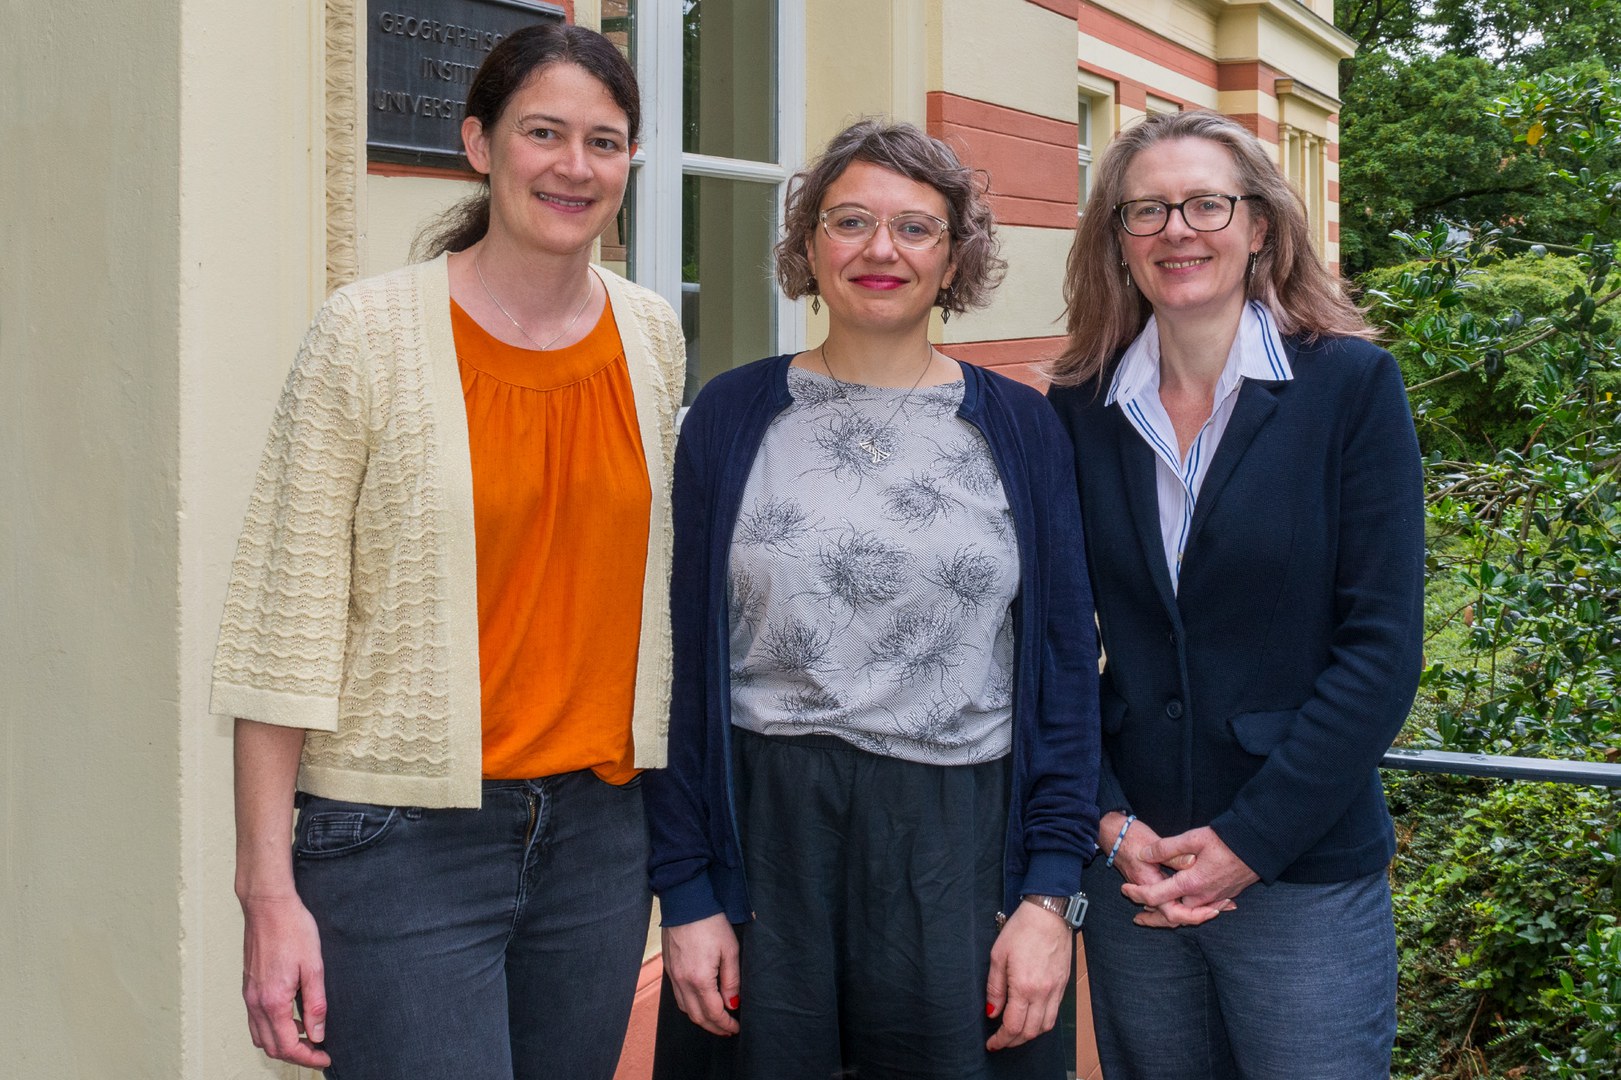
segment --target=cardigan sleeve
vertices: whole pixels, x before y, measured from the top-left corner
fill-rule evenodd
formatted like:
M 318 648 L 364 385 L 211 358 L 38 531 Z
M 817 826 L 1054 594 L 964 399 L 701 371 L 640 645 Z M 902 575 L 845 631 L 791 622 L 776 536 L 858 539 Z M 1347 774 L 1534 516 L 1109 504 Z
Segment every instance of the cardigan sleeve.
M 1415 693 L 1421 663 L 1424 554 L 1423 480 L 1417 441 L 1399 369 L 1390 354 L 1378 349 L 1354 394 L 1347 395 L 1340 459 L 1337 558 L 1333 580 L 1336 620 L 1330 642 L 1330 658 L 1283 740 L 1270 750 L 1265 764 L 1241 788 L 1229 809 L 1211 821 L 1212 829 L 1263 881 L 1270 882 L 1321 839 L 1344 814 L 1403 725 Z
M 233 564 L 213 667 L 211 712 L 269 723 L 328 731 L 336 730 L 348 615 L 353 524 L 359 491 L 368 463 L 367 404 L 360 319 L 348 297 L 341 293 L 330 298 L 309 330 L 282 391 L 256 478 Z
M 1068 896 L 1079 888 L 1081 869 L 1096 853 L 1100 735 L 1098 696 L 1098 645 L 1085 558 L 1073 450 L 1054 413 L 1043 403 L 1026 422 L 1022 436 L 1031 445 L 1032 498 L 1045 520 L 1038 532 L 1039 562 L 1044 568 L 1046 627 L 1038 653 L 1041 670 L 1035 745 L 1030 752 L 1031 778 L 1022 816 L 1029 867 L 1021 888 L 1027 894 Z
M 705 918 L 724 910 L 708 872 L 718 856 L 709 841 L 709 812 L 705 765 L 711 755 L 708 742 L 718 734 L 710 730 L 709 682 L 705 643 L 710 592 L 707 495 L 696 447 L 702 440 L 707 412 L 702 394 L 688 415 L 675 455 L 673 500 L 674 546 L 671 597 L 673 640 L 673 678 L 667 765 L 645 773 L 644 794 L 650 838 L 649 885 L 659 897 L 663 925 L 680 925 Z

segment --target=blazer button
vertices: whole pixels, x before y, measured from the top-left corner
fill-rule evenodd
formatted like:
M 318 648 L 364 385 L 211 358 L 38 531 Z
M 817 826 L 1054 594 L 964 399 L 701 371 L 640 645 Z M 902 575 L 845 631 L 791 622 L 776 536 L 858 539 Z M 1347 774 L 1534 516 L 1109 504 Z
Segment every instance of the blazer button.
M 1183 705 L 1181 701 L 1176 699 L 1169 700 L 1165 707 L 1165 715 L 1172 720 L 1178 720 L 1183 714 Z

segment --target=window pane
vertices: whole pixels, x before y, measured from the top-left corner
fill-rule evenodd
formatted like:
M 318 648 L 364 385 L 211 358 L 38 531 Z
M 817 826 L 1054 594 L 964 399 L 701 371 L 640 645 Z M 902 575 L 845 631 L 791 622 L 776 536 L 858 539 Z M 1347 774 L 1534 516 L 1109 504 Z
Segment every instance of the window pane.
M 638 56 L 635 39 L 635 0 L 601 0 L 601 33 L 616 45 L 634 65 Z
M 750 0 L 681 0 L 684 6 L 683 35 L 684 65 L 683 121 L 683 151 L 709 155 L 761 161 L 777 161 L 775 121 L 777 109 L 776 34 L 776 4 Z
M 637 174 L 639 169 L 633 169 L 621 208 L 602 236 L 599 262 L 621 276 L 632 280 L 636 279 L 637 266 L 635 250 L 634 230 L 636 206 Z
M 686 400 L 690 401 L 699 386 L 717 373 L 774 353 L 776 289 L 770 270 L 777 217 L 775 185 L 692 176 L 682 178 L 682 321 L 688 347 L 688 374 Z

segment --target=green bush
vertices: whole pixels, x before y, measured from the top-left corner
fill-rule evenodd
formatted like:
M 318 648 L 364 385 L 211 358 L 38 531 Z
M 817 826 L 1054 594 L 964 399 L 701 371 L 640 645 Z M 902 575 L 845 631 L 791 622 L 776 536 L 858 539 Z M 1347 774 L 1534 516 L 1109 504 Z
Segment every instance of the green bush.
M 1511 1077 L 1556 1060 L 1621 1061 L 1597 1056 L 1613 1050 L 1621 978 L 1609 961 L 1617 898 L 1616 862 L 1605 854 L 1619 846 L 1617 794 L 1602 789 L 1418 775 L 1391 777 L 1387 785 L 1399 826 L 1400 850 L 1392 871 L 1400 958 L 1399 1022 L 1395 1075 L 1414 1078 Z M 1577 999 L 1601 1001 L 1594 1011 L 1571 1006 Z M 1570 1072 L 1567 1080 L 1587 1080 L 1588 1073 Z
M 1552 1007 L 1590 1019 L 1592 1025 L 1569 1048 L 1551 1049 L 1538 1043 L 1537 1052 L 1557 1080 L 1612 1080 L 1621 1073 L 1621 929 L 1614 915 L 1603 915 L 1588 932 L 1586 939 L 1570 952 L 1575 972 L 1560 972 L 1559 986 L 1545 994 Z
M 1397 239 L 1414 262 L 1369 280 L 1366 295 L 1408 375 L 1410 396 L 1427 450 L 1431 552 L 1426 666 L 1407 739 L 1442 749 L 1614 761 L 1621 751 L 1621 425 L 1616 378 L 1621 369 L 1621 282 L 1616 260 L 1621 224 L 1621 77 L 1584 75 L 1525 79 L 1493 105 L 1495 116 L 1584 210 L 1572 260 L 1505 258 L 1506 236 L 1489 228 L 1464 237 L 1442 226 Z M 1402 972 L 1397 1072 L 1405 1077 L 1594 1080 L 1621 1077 L 1621 938 L 1616 931 L 1621 882 L 1621 793 L 1603 789 L 1434 777 L 1391 777 L 1389 787 L 1402 841 L 1393 872 Z
M 1399 336 L 1391 343 L 1410 387 L 1429 383 L 1419 396 L 1416 418 L 1423 450 L 1449 459 L 1490 460 L 1503 448 L 1523 453 L 1534 437 L 1557 440 L 1561 432 L 1548 432 L 1540 416 L 1525 407 L 1546 372 L 1543 354 L 1533 350 L 1510 354 L 1434 383 L 1439 369 L 1421 346 Z M 1482 339 L 1482 350 L 1520 326 L 1561 314 L 1568 297 L 1589 282 L 1582 261 L 1576 257 L 1521 255 L 1472 262 L 1454 301 L 1447 305 L 1465 340 Z M 1362 275 L 1356 283 L 1376 322 L 1393 323 L 1414 311 L 1413 297 L 1433 297 L 1442 270 L 1426 259 L 1379 268 Z M 1603 371 L 1595 373 L 1592 386 L 1597 393 L 1621 393 L 1621 372 Z

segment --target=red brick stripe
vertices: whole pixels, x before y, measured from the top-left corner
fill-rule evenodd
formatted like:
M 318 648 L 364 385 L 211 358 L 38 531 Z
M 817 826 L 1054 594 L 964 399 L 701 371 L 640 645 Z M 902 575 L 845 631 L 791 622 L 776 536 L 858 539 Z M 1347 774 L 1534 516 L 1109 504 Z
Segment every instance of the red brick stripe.
M 990 193 L 999 221 L 1005 224 L 1072 229 L 1078 196 L 1076 152 L 1077 124 L 942 92 L 931 92 L 927 99 L 928 131 L 954 146 L 967 164 L 986 171 L 990 179 Z
M 1274 97 L 1274 85 L 1279 75 L 1276 70 L 1258 61 L 1236 61 L 1218 64 L 1218 90 L 1231 91 L 1259 90 Z
M 1061 336 L 996 340 L 950 344 L 939 346 L 942 351 L 960 361 L 987 368 L 1044 391 L 1049 382 L 1035 370 L 1035 366 L 1056 358 L 1063 349 L 1065 338 Z
M 1120 48 L 1166 69 L 1191 78 L 1203 85 L 1214 88 L 1218 85 L 1218 64 L 1211 59 L 1159 36 L 1132 22 L 1094 5 L 1081 3 L 1077 23 L 1082 35 Z

